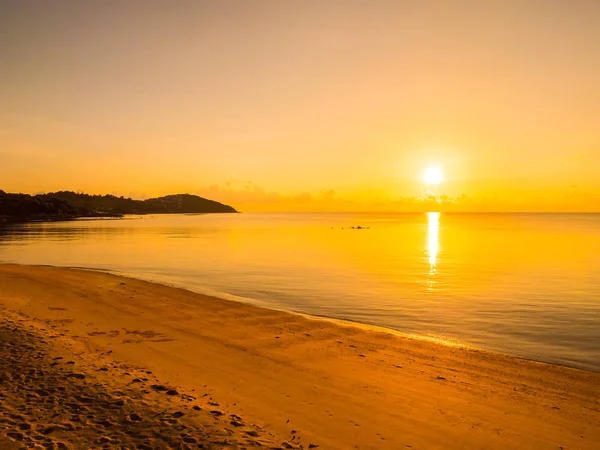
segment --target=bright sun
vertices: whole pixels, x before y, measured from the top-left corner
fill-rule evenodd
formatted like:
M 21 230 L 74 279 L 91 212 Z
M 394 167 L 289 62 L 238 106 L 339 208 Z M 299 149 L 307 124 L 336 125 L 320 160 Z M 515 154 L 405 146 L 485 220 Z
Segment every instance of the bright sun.
M 426 169 L 424 173 L 423 178 L 424 182 L 429 185 L 438 185 L 442 182 L 443 178 L 442 172 L 439 168 L 435 167 L 431 167 Z

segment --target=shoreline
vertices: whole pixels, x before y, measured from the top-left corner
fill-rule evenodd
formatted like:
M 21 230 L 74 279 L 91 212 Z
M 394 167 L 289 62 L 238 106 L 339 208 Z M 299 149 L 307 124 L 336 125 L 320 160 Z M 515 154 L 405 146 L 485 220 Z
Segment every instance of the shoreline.
M 127 272 L 115 271 L 103 268 L 76 266 L 60 266 L 49 264 L 38 264 L 0 263 L 0 267 L 5 266 L 40 267 L 88 271 L 160 285 L 171 288 L 180 289 L 194 294 L 211 297 L 219 300 L 249 305 L 259 308 L 300 316 L 312 320 L 321 320 L 344 326 L 356 327 L 368 331 L 387 333 L 402 338 L 428 341 L 452 347 L 462 348 L 512 357 L 529 361 L 566 367 L 574 369 L 588 371 L 567 365 L 548 362 L 518 356 L 478 347 L 474 345 L 453 340 L 439 336 L 425 335 L 414 333 L 406 333 L 386 326 L 366 323 L 350 319 L 339 318 L 323 315 L 311 314 L 296 310 L 280 308 L 250 297 L 243 297 L 222 292 L 194 290 L 186 286 L 170 282 L 157 280 Z
M 233 211 L 229 212 L 154 212 L 132 213 L 107 214 L 101 213 L 86 215 L 60 216 L 36 217 L 1 216 L 0 217 L 0 225 L 4 226 L 13 225 L 35 224 L 44 223 L 67 222 L 91 220 L 124 220 L 128 218 L 127 216 L 144 216 L 167 215 L 193 215 L 216 214 L 243 214 L 239 211 Z
M 296 310 L 281 308 L 268 304 L 263 301 L 249 297 L 244 297 L 222 292 L 194 290 L 186 286 L 164 281 L 148 279 L 142 276 L 126 272 L 114 271 L 98 268 L 92 268 L 72 266 L 39 265 L 45 267 L 64 268 L 78 270 L 87 270 L 146 282 L 184 290 L 191 293 L 213 297 L 220 300 L 249 305 L 256 307 L 300 316 L 312 320 L 321 320 L 342 326 L 350 326 L 369 331 L 387 333 L 401 338 L 430 341 L 444 345 L 515 357 L 521 359 L 578 369 L 578 368 L 565 365 L 546 362 L 517 356 L 478 347 L 471 344 L 455 341 L 440 336 L 422 335 L 415 333 L 406 333 L 386 326 L 366 323 L 355 320 L 308 313 Z M 27 267 L 33 265 L 23 264 L 14 264 Z
M 94 270 L 1 264 L 0 269 L 0 316 L 19 314 L 24 324 L 36 326 L 42 335 L 55 334 L 51 342 L 71 345 L 89 368 L 100 356 L 109 362 L 150 370 L 163 384 L 173 385 L 180 392 L 208 391 L 224 415 L 235 415 L 277 437 L 281 448 L 308 448 L 309 443 L 324 448 L 527 448 L 592 448 L 600 439 L 600 404 L 594 395 L 600 388 L 600 375 L 593 372 L 519 358 L 485 350 L 450 346 L 430 340 L 416 339 L 388 329 L 373 331 L 372 326 L 287 312 L 207 296 L 184 289 Z
M 512 354 L 505 351 L 492 349 L 438 335 L 428 335 L 401 331 L 384 325 L 362 322 L 355 320 L 308 313 L 301 311 L 275 306 L 254 298 L 210 290 L 195 290 L 185 285 L 168 281 L 152 280 L 151 276 L 145 277 L 141 275 L 127 272 L 113 271 L 109 269 L 71 266 L 42 265 L 48 267 L 67 268 L 79 270 L 87 270 L 119 276 L 180 289 L 197 294 L 216 298 L 222 300 L 251 305 L 257 307 L 301 316 L 313 320 L 322 320 L 343 326 L 356 327 L 368 331 L 387 333 L 402 338 L 426 341 L 443 345 L 514 358 L 530 362 L 550 365 L 600 374 L 600 369 L 596 370 L 562 362 L 546 361 L 516 354 Z
M 167 287 L 184 290 L 190 293 L 211 297 L 225 301 L 244 304 L 266 309 L 300 316 L 312 320 L 321 320 L 342 326 L 356 327 L 368 331 L 386 333 L 400 338 L 420 340 L 447 346 L 459 348 L 522 360 L 532 362 L 600 374 L 600 371 L 597 371 L 563 363 L 548 361 L 517 355 L 497 350 L 489 349 L 472 344 L 455 340 L 442 336 L 403 332 L 386 326 L 366 323 L 350 319 L 332 317 L 324 315 L 312 314 L 290 309 L 280 308 L 268 304 L 263 301 L 248 297 L 243 297 L 222 292 L 194 290 L 184 285 L 170 282 L 151 279 L 151 276 L 146 277 L 142 275 L 101 268 L 74 266 L 59 266 L 48 264 L 40 264 L 0 263 L 0 268 L 4 265 L 12 265 L 26 267 L 42 267 L 88 271 L 157 284 Z

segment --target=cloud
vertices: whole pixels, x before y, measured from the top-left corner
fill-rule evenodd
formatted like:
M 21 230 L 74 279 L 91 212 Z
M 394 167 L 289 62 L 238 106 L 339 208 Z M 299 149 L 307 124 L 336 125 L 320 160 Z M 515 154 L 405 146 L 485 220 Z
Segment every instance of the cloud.
M 333 189 L 322 190 L 314 193 L 308 192 L 302 192 L 291 194 L 283 194 L 267 190 L 251 181 L 246 180 L 230 179 L 221 185 L 215 184 L 197 190 L 192 193 L 230 204 L 240 210 L 245 211 L 327 212 L 362 211 L 426 210 L 430 210 L 434 206 L 455 204 L 458 200 L 445 197 L 435 198 L 437 197 L 418 198 L 414 197 L 391 199 L 354 198 L 349 195 L 340 195 Z
M 236 179 L 232 178 L 220 184 L 212 184 L 188 192 L 194 194 L 230 205 L 243 212 L 425 212 L 429 211 L 452 212 L 548 212 L 555 211 L 576 212 L 597 211 L 600 204 L 600 193 L 581 186 L 567 185 L 562 188 L 551 191 L 547 189 L 522 189 L 518 191 L 511 191 L 505 196 L 491 194 L 477 196 L 459 195 L 392 196 L 378 190 L 355 192 L 339 192 L 333 189 L 328 189 L 312 192 L 281 193 L 269 190 L 249 180 Z M 113 192 L 118 196 L 123 195 L 138 199 L 142 199 L 180 192 L 170 191 L 148 193 L 143 191 Z
M 507 198 L 491 195 L 474 197 L 463 194 L 454 197 L 445 195 L 409 196 L 388 197 L 378 194 L 341 194 L 332 189 L 315 192 L 302 192 L 291 194 L 285 194 L 269 191 L 251 181 L 232 179 L 220 185 L 216 184 L 197 190 L 195 194 L 230 204 L 239 210 L 247 212 L 258 211 L 291 212 L 425 212 L 429 211 L 452 212 L 512 212 L 525 211 L 530 212 L 553 211 L 592 211 L 600 202 L 600 195 L 594 192 L 587 192 L 571 187 L 565 191 L 558 191 L 551 195 L 541 191 L 523 191 L 521 196 Z

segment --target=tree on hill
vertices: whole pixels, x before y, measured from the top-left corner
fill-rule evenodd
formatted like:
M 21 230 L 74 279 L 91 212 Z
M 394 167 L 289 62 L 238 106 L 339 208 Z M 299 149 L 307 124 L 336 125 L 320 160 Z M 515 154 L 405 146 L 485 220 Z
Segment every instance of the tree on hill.
M 53 218 L 70 218 L 77 215 L 77 210 L 67 202 L 56 198 L 49 198 L 39 195 L 33 196 L 26 194 L 8 194 L 0 190 L 0 216 L 5 216 L 29 220 L 43 220 Z
M 126 214 L 200 213 L 233 213 L 237 212 L 233 207 L 211 200 L 189 194 L 178 194 L 144 200 L 139 200 L 111 195 L 92 195 L 67 191 L 62 191 L 32 196 L 25 194 L 10 194 L 0 191 L 0 216 L 14 217 L 26 220 L 46 220 L 79 217 L 106 216 L 118 216 Z

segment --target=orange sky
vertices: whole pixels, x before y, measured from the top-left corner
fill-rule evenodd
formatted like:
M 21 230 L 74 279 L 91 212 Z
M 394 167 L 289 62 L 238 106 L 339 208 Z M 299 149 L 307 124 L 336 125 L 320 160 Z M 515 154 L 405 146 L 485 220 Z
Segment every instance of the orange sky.
M 243 211 L 398 211 L 422 209 L 600 211 L 600 2 L 592 0 L 284 1 L 35 1 L 0 2 L 0 172 L 0 189 L 33 193 L 63 189 L 141 197 L 180 192 L 196 193 L 230 204 Z M 450 197 L 446 204 L 424 203 L 423 171 L 430 166 L 442 167 L 446 180 L 431 193 Z

